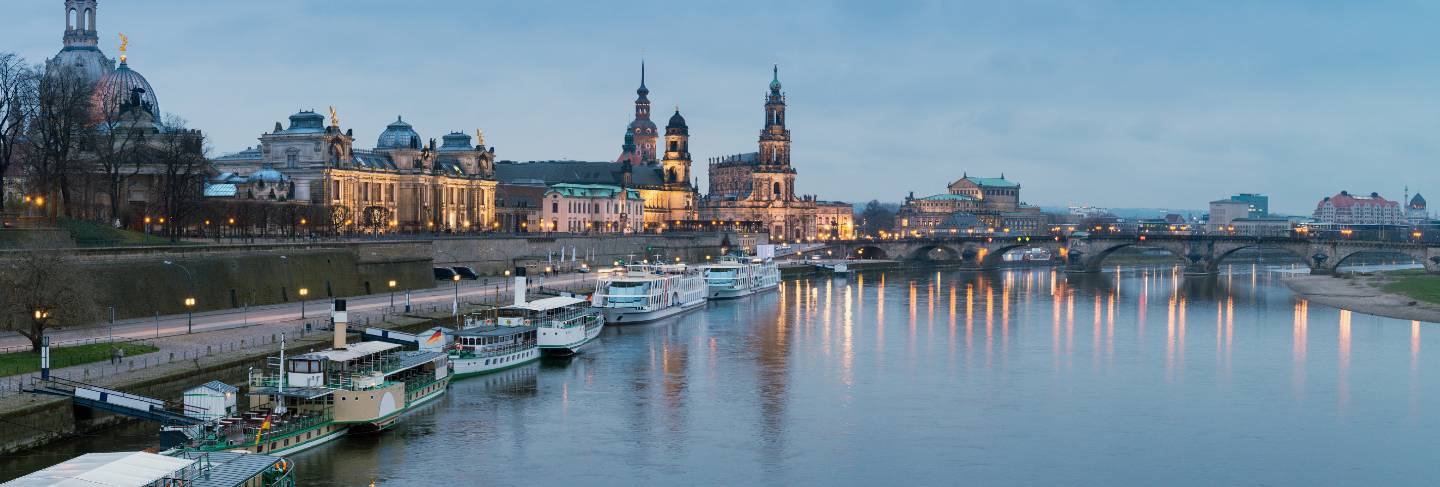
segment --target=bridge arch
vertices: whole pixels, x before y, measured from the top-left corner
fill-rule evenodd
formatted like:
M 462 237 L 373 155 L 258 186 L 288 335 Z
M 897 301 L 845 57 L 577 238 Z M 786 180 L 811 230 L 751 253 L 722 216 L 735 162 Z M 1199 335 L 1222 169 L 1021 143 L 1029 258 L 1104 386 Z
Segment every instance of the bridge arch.
M 1357 257 L 1380 257 L 1387 256 L 1403 258 L 1404 260 L 1419 263 L 1427 269 L 1433 269 L 1438 264 L 1432 261 L 1428 261 L 1424 249 L 1376 248 L 1374 249 L 1355 249 L 1338 256 L 1331 256 L 1330 269 L 1337 270 L 1344 265 L 1354 265 Z M 1393 258 L 1391 263 L 1404 263 Z
M 1043 248 L 1055 253 L 1057 259 L 1061 245 L 1053 240 L 1041 240 L 1039 241 L 1008 242 L 987 248 L 986 252 L 981 263 L 985 267 L 992 267 L 1004 264 L 1004 255 L 1014 250 L 1032 248 Z
M 1290 246 L 1260 243 L 1244 244 L 1235 246 L 1216 253 L 1211 265 L 1215 270 L 1219 269 L 1220 264 L 1237 252 L 1248 249 L 1265 250 L 1279 250 L 1299 260 L 1299 262 L 1308 266 L 1311 265 L 1311 257 L 1304 252 L 1309 247 L 1303 248 L 1299 248 Z
M 856 248 L 851 251 L 848 257 L 851 257 L 862 260 L 882 260 L 888 258 L 888 254 L 883 248 L 873 245 L 864 245 Z
M 961 253 L 958 251 L 948 246 L 940 244 L 929 244 L 917 247 L 909 256 L 909 260 L 938 262 L 947 261 L 956 261 L 961 259 Z
M 1076 255 L 1076 249 L 1070 249 L 1071 267 L 1086 272 L 1097 272 L 1101 270 L 1104 260 L 1119 250 L 1136 247 L 1142 247 L 1163 250 L 1172 255 L 1178 263 L 1188 263 L 1187 253 L 1183 245 L 1176 245 L 1170 242 L 1163 243 L 1157 242 L 1128 241 L 1116 243 L 1098 250 L 1088 249 L 1088 256 L 1083 249 L 1081 255 Z

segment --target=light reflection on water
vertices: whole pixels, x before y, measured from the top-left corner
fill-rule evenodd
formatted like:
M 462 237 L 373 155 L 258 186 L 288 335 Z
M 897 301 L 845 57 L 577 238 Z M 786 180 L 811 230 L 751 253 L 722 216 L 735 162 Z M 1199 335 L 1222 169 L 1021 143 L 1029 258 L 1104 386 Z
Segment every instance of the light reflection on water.
M 946 270 L 787 279 L 777 293 L 710 304 L 704 311 L 653 325 L 611 327 L 582 355 L 455 383 L 448 394 L 384 435 L 343 439 L 295 457 L 305 485 L 515 485 L 565 481 L 591 484 L 860 485 L 911 483 L 994 485 L 1423 485 L 1440 476 L 1430 454 L 1440 419 L 1426 413 L 1440 377 L 1421 366 L 1426 341 L 1440 340 L 1430 324 L 1352 314 L 1298 300 L 1265 268 L 1227 267 L 1219 277 L 1188 277 L 1171 268 L 1139 268 L 1093 275 L 1068 275 L 1048 268 L 979 273 Z

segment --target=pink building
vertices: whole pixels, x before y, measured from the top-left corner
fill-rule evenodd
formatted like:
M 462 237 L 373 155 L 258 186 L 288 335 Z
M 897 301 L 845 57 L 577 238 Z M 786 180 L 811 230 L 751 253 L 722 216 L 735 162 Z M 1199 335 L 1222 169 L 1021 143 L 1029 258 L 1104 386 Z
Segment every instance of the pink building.
M 583 233 L 589 232 L 604 233 L 630 233 L 643 231 L 644 217 L 644 202 L 638 190 L 609 185 L 561 183 L 553 185 L 544 193 L 540 208 L 541 221 L 531 231 Z

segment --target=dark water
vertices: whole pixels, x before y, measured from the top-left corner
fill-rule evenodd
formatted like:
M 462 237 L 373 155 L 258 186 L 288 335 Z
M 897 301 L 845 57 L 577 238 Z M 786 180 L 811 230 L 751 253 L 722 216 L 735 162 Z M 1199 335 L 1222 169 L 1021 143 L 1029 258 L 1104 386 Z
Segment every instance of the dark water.
M 1299 301 L 1272 274 L 1245 266 L 1214 278 L 1183 278 L 1170 269 L 1138 269 L 1075 277 L 1040 268 L 980 274 L 940 271 L 786 280 L 782 292 L 710 305 L 706 310 L 659 324 L 609 328 L 582 356 L 456 382 L 448 394 L 384 435 L 346 438 L 295 456 L 303 485 L 590 485 L 891 485 L 895 484 L 974 485 L 1435 485 L 1440 479 L 1436 454 L 1440 376 L 1424 361 L 1425 350 L 1440 349 L 1440 330 L 1434 325 L 1353 314 Z

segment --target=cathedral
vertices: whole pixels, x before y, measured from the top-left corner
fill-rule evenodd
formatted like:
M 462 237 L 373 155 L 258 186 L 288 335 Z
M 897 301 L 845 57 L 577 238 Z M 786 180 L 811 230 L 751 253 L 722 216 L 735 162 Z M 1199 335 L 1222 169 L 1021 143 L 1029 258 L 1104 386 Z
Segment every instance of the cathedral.
M 786 102 L 775 66 L 764 105 L 765 123 L 759 135 L 758 151 L 714 158 L 709 161 L 709 193 L 701 204 L 700 216 L 702 220 L 757 222 L 767 229 L 772 239 L 783 241 L 798 241 L 854 237 L 853 208 L 849 203 L 819 201 L 814 195 L 797 195 L 795 191 L 796 170 L 791 164 L 790 132 L 786 125 Z

